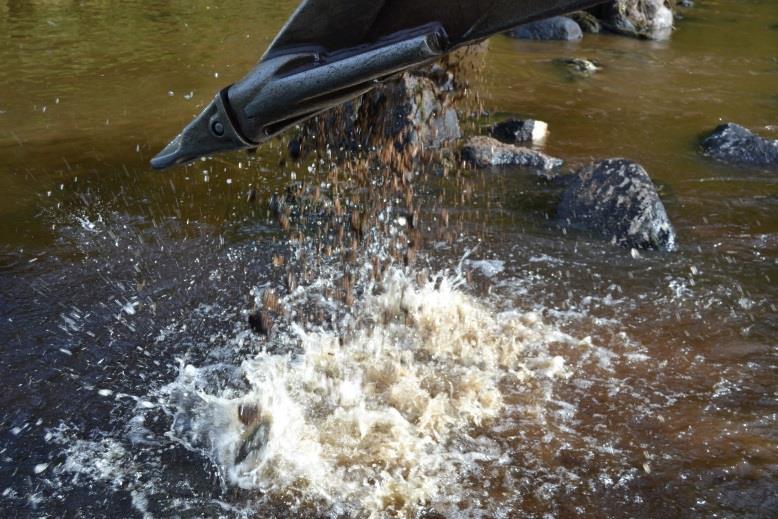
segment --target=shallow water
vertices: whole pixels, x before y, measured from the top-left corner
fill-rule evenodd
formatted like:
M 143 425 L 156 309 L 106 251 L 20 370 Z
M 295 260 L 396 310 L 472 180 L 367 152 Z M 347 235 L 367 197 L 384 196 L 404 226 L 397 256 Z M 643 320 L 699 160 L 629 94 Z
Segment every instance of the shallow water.
M 271 142 L 255 157 L 227 155 L 161 174 L 148 171 L 147 161 L 218 88 L 239 78 L 254 62 L 292 9 L 294 2 L 5 2 L 0 10 L 0 263 L 0 370 L 0 507 L 10 516 L 108 515 L 198 516 L 365 516 L 375 514 L 513 517 L 592 515 L 771 516 L 778 512 L 778 367 L 777 359 L 778 183 L 772 173 L 724 167 L 698 156 L 698 135 L 729 119 L 773 137 L 778 137 L 778 11 L 774 1 L 697 1 L 667 43 L 588 35 L 580 44 L 530 43 L 494 37 L 472 89 L 491 115 L 464 121 L 469 132 L 504 114 L 530 115 L 549 122 L 551 134 L 542 148 L 576 165 L 597 157 L 626 156 L 642 163 L 656 181 L 680 239 L 676 254 L 631 253 L 584 234 L 562 233 L 552 218 L 553 187 L 518 169 L 455 173 L 444 178 L 422 169 L 413 184 L 414 204 L 421 212 L 421 230 L 408 227 L 406 193 L 393 191 L 385 171 L 327 172 L 327 164 L 281 164 L 285 142 Z M 338 197 L 370 215 L 370 232 L 338 242 L 316 227 L 327 220 L 311 214 L 299 241 L 268 216 L 266 200 L 294 178 L 320 187 L 324 201 Z M 272 289 L 278 296 L 274 332 L 266 339 L 248 330 L 246 313 Z M 604 69 L 589 79 L 571 79 L 552 60 L 573 55 L 597 59 Z M 410 241 L 424 243 L 414 264 L 391 261 Z M 259 203 L 245 200 L 254 185 Z

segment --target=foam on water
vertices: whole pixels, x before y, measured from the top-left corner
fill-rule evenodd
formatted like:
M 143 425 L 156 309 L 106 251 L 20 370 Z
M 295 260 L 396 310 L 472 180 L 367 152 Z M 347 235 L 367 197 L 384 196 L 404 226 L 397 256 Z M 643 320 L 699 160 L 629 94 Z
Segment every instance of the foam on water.
M 551 338 L 558 339 L 558 331 L 543 324 L 536 313 L 496 312 L 458 288 L 462 279 L 446 277 L 419 282 L 406 271 L 395 267 L 387 272 L 380 290 L 375 287 L 353 306 L 358 309 L 338 331 L 293 326 L 285 339 L 299 344 L 301 355 L 277 354 L 265 351 L 244 362 L 232 377 L 244 384 L 229 384 L 216 391 L 206 391 L 215 367 L 182 366 L 178 379 L 165 390 L 177 423 L 176 432 L 188 443 L 206 448 L 230 484 L 279 496 L 296 496 L 307 502 L 325 503 L 330 508 L 360 515 L 376 516 L 388 511 L 411 513 L 423 505 L 450 506 L 468 492 L 461 486 L 470 462 L 463 449 L 463 441 L 497 424 L 504 409 L 504 386 L 520 386 L 530 379 L 563 377 L 567 374 L 563 358 L 544 355 L 542 345 Z M 540 400 L 551 396 L 533 388 Z

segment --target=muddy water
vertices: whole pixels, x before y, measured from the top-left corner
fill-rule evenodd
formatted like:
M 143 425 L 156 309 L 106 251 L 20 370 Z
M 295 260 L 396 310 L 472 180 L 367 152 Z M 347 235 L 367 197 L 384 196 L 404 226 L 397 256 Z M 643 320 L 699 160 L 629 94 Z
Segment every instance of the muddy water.
M 162 174 L 150 172 L 145 163 L 218 88 L 248 69 L 293 7 L 293 2 L 6 2 L 0 6 L 0 255 L 0 365 L 3 374 L 0 419 L 0 505 L 7 515 L 54 515 L 251 516 L 428 515 L 434 511 L 452 517 L 774 515 L 778 509 L 777 365 L 778 185 L 771 173 L 725 167 L 698 157 L 697 136 L 724 119 L 778 137 L 778 11 L 773 1 L 697 1 L 669 42 L 653 43 L 602 35 L 574 44 L 517 42 L 499 36 L 491 40 L 482 75 L 471 79 L 488 115 L 464 121 L 469 132 L 506 113 L 548 120 L 551 133 L 543 148 L 575 165 L 596 157 L 626 156 L 642 162 L 657 183 L 680 238 L 677 254 L 631 253 L 584 234 L 562 233 L 553 219 L 554 188 L 519 170 L 455 172 L 444 178 L 421 168 L 413 182 L 413 197 L 385 170 L 330 170 L 328 163 L 282 161 L 284 142 L 269 143 L 255 158 L 232 154 Z M 266 213 L 266 200 L 294 179 L 320 188 L 307 216 L 292 215 L 288 231 Z M 553 60 L 573 56 L 597 59 L 604 69 L 592 78 L 570 78 Z M 249 332 L 246 313 L 256 304 L 272 310 L 275 326 L 269 338 Z M 401 259 L 409 242 L 423 244 L 408 268 Z M 353 211 L 362 212 L 370 225 L 350 224 Z M 419 210 L 422 226 L 407 215 L 409 203 Z M 246 201 L 253 185 L 259 203 Z

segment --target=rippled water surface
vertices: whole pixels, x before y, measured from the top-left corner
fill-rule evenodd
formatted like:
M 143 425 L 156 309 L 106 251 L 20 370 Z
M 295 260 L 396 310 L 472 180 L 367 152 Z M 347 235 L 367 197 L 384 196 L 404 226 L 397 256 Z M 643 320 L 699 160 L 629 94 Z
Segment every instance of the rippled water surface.
M 146 163 L 217 90 L 249 69 L 294 7 L 294 1 L 7 1 L 0 4 L 0 504 L 4 516 L 259 516 L 362 517 L 775 516 L 778 512 L 778 183 L 774 173 L 718 166 L 698 154 L 698 137 L 722 121 L 738 122 L 766 136 L 778 138 L 778 5 L 772 0 L 700 0 L 684 16 L 668 43 L 589 34 L 579 43 L 520 42 L 500 36 L 491 39 L 461 118 L 468 134 L 509 113 L 546 120 L 551 132 L 541 149 L 565 159 L 571 168 L 595 158 L 626 156 L 642 163 L 655 181 L 679 236 L 677 253 L 631 252 L 589 235 L 562 231 L 553 217 L 555 187 L 519 169 L 438 172 L 422 165 L 400 179 L 385 168 L 335 167 L 310 155 L 298 164 L 285 158 L 285 140 L 270 142 L 256 156 L 226 155 L 163 173 L 151 172 Z M 310 206 L 280 223 L 267 211 L 267 200 L 292 181 L 303 182 Z M 589 78 L 571 78 L 553 62 L 566 56 L 597 59 L 603 70 Z M 254 305 L 268 310 L 269 337 L 252 332 L 246 321 Z

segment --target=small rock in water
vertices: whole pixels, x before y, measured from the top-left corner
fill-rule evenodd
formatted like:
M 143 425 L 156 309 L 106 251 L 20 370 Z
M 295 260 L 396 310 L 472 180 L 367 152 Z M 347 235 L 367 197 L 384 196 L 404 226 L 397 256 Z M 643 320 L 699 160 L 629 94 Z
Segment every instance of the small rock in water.
M 542 142 L 547 135 L 549 125 L 545 122 L 531 119 L 508 119 L 508 120 L 497 123 L 492 126 L 489 131 L 491 136 L 505 143 L 513 144 L 523 142 Z
M 778 170 L 778 140 L 772 140 L 764 138 L 739 125 L 731 123 L 727 123 L 719 126 L 702 141 L 702 151 L 707 156 L 724 163 L 740 166 L 760 167 L 774 170 Z
M 597 232 L 623 246 L 638 249 L 655 249 L 672 252 L 676 247 L 676 236 L 663 204 L 657 193 L 654 185 L 645 169 L 637 163 L 624 159 L 608 159 L 588 165 L 577 172 L 563 194 L 558 213 L 564 224 Z
M 558 16 L 518 26 L 507 33 L 511 36 L 519 39 L 542 40 L 559 40 L 572 41 L 582 39 L 583 35 L 581 28 L 575 21 L 570 18 L 562 16 Z
M 591 60 L 583 58 L 569 58 L 556 60 L 554 62 L 564 67 L 572 76 L 583 77 L 589 77 L 598 71 L 602 68 L 597 60 Z
M 520 166 L 543 171 L 550 171 L 563 165 L 562 160 L 528 148 L 503 143 L 493 138 L 484 136 L 477 136 L 471 138 L 465 145 L 462 151 L 463 158 L 479 168 L 486 168 L 492 166 Z

